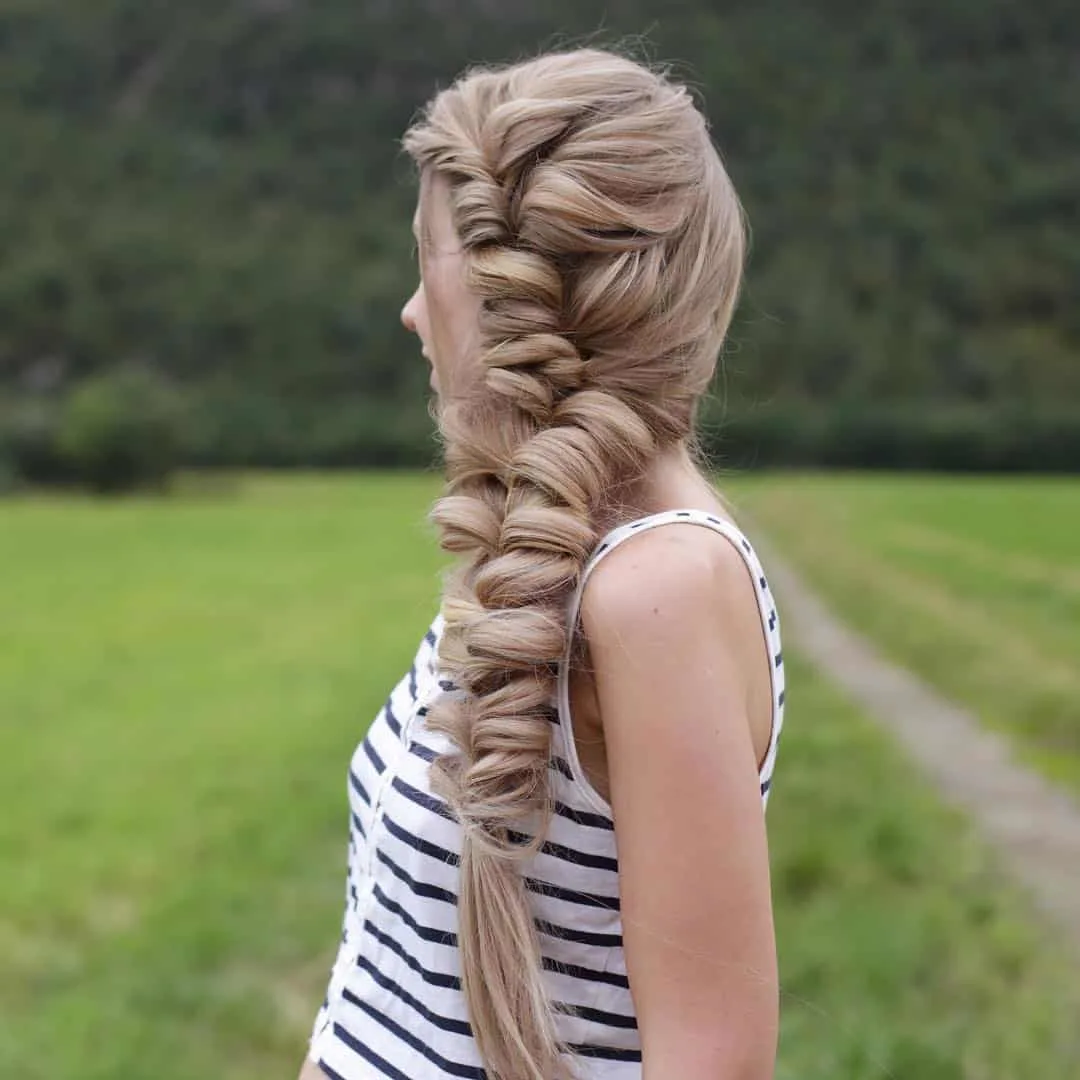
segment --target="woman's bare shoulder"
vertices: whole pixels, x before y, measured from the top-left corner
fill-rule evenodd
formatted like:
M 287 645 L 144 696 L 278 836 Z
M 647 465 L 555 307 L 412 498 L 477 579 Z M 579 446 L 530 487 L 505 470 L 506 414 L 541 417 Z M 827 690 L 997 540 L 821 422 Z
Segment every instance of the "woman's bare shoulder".
M 658 527 L 628 539 L 597 564 L 585 587 L 582 605 L 582 626 L 595 669 L 603 666 L 608 681 L 633 686 L 647 673 L 648 687 L 640 686 L 641 694 L 664 684 L 673 693 L 676 687 L 694 687 L 703 696 L 718 692 L 709 683 L 723 669 L 726 690 L 744 704 L 757 761 L 765 759 L 773 724 L 770 666 L 755 583 L 746 561 L 728 537 L 710 529 L 671 525 Z M 604 728 L 610 728 L 611 716 L 605 717 Z
M 649 615 L 660 601 L 686 606 L 687 614 L 696 611 L 707 617 L 711 614 L 722 618 L 734 630 L 756 629 L 759 619 L 756 597 L 747 564 L 730 539 L 718 531 L 679 523 L 668 523 L 627 538 L 601 560 L 591 572 L 582 597 L 582 621 L 602 631 L 605 625 L 626 626 L 626 620 Z

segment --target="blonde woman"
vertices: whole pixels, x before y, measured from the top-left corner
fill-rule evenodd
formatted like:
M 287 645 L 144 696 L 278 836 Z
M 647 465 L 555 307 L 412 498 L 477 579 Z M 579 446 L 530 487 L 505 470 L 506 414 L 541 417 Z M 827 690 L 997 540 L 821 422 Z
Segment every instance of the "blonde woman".
M 436 98 L 405 139 L 422 178 L 415 222 L 421 283 L 401 314 L 430 363 L 446 463 L 446 490 L 432 510 L 443 548 L 457 556 L 437 617 L 351 762 L 350 866 L 343 938 L 302 1076 L 353 1080 L 557 1080 L 765 1080 L 773 1075 L 778 1023 L 778 984 L 763 813 L 783 719 L 783 669 L 775 605 L 755 553 L 693 462 L 693 423 L 738 296 L 745 247 L 741 205 L 686 88 L 615 54 L 583 49 L 500 69 L 472 71 Z

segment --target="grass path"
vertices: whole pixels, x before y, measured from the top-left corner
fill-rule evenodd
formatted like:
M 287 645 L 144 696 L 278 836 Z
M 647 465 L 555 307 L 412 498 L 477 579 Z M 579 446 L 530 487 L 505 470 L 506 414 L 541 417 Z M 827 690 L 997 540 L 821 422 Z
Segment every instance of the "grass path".
M 726 485 L 736 502 L 772 538 L 799 573 L 848 624 L 878 644 L 888 656 L 976 715 L 984 724 L 1010 737 L 1015 756 L 1080 795 L 1080 496 L 1080 483 L 1070 478 L 972 478 L 778 474 L 746 482 L 735 478 Z
M 936 785 L 944 799 L 968 813 L 1021 885 L 1027 889 L 1080 956 L 1080 805 L 1030 770 L 1015 763 L 1005 740 L 982 727 L 976 718 L 931 690 L 908 672 L 890 663 L 869 643 L 837 620 L 775 552 L 766 559 L 784 616 L 789 638 L 828 678 L 849 693 L 865 713 L 889 730 Z

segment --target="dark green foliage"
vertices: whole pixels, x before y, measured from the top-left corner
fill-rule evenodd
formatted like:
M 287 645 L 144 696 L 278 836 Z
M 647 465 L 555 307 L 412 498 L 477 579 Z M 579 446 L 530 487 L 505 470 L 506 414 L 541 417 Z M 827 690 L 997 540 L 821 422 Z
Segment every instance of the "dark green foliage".
M 58 409 L 55 402 L 46 398 L 18 401 L 0 413 L 0 457 L 15 481 L 33 484 L 59 484 L 69 482 L 73 479 L 71 467 L 59 448 L 58 437 Z M 13 487 L 17 485 L 13 482 L 6 486 Z
M 785 466 L 813 466 L 966 472 L 1036 471 L 1062 473 L 1080 470 L 1080 409 L 1051 403 L 982 405 L 923 402 L 890 406 L 869 403 L 826 409 L 808 402 L 723 414 L 705 421 L 702 433 L 702 451 L 714 462 L 724 467 Z
M 238 392 L 203 397 L 189 416 L 187 458 L 194 465 L 217 467 L 246 467 L 250 466 L 339 468 L 344 467 L 425 467 L 434 464 L 438 450 L 432 423 L 424 410 L 395 409 L 377 401 L 360 399 L 323 402 L 289 401 L 266 395 Z
M 163 488 L 180 461 L 181 404 L 175 391 L 145 367 L 123 367 L 87 379 L 72 392 L 63 408 L 58 429 L 57 446 L 76 480 L 99 493 L 112 493 L 147 488 Z
M 194 437 L 195 459 L 286 464 L 429 460 L 424 363 L 396 320 L 415 277 L 407 228 L 414 188 L 396 140 L 420 104 L 469 62 L 519 57 L 603 29 L 602 43 L 647 31 L 652 59 L 680 58 L 675 70 L 700 91 L 753 225 L 754 243 L 745 298 L 733 326 L 722 391 L 762 459 L 885 463 L 914 454 L 888 448 L 930 437 L 926 459 L 972 467 L 981 457 L 1014 468 L 1062 458 L 1080 415 L 1080 243 L 1079 23 L 1070 0 L 909 3 L 774 0 L 718 5 L 702 0 L 556 0 L 544 7 L 469 0 L 191 2 L 7 0 L 0 13 L 0 396 L 61 395 L 80 379 L 142 356 L 208 406 Z M 1001 457 L 1004 439 L 984 451 L 984 427 L 1006 406 L 1052 426 L 1011 442 L 1018 456 Z M 920 418 L 929 402 L 959 425 L 941 430 Z M 818 418 L 785 431 L 790 415 Z
M 0 445 L 0 495 L 5 495 L 17 490 L 20 484 L 20 477 L 11 456 L 6 447 Z

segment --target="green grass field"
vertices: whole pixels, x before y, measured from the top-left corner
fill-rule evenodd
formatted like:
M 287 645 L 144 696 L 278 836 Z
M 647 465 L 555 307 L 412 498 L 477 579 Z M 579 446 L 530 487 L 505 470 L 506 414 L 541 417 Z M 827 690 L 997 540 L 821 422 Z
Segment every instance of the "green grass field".
M 431 477 L 249 478 L 232 490 L 192 489 L 172 499 L 104 502 L 27 497 L 0 503 L 0 962 L 0 1077 L 22 1080 L 250 1080 L 294 1076 L 337 938 L 344 889 L 346 760 L 435 610 L 440 560 L 423 514 L 438 485 Z M 993 1080 L 1072 1075 L 1080 1056 L 1075 968 L 1033 924 L 1023 901 L 1004 886 L 963 822 L 941 808 L 882 737 L 794 658 L 787 728 L 770 815 L 785 1011 L 779 1080 Z M 763 516 L 776 488 L 768 481 L 736 491 Z
M 976 478 L 778 475 L 747 485 L 737 481 L 730 486 L 735 502 L 746 509 L 840 614 L 879 643 L 891 656 L 1013 738 L 1018 753 L 1051 777 L 1080 789 L 1080 482 L 1066 478 Z

